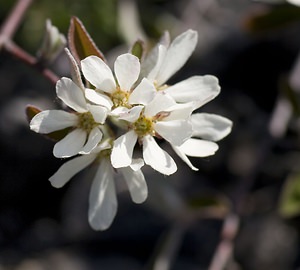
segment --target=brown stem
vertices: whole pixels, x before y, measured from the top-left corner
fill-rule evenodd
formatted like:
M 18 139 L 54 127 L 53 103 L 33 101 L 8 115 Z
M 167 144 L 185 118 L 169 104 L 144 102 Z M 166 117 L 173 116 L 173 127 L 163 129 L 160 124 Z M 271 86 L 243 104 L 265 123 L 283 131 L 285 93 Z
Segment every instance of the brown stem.
M 59 77 L 54 73 L 50 70 L 42 66 L 38 63 L 37 59 L 25 51 L 13 42 L 13 41 L 10 40 L 5 42 L 4 46 L 5 50 L 14 56 L 28 65 L 31 66 L 37 70 L 46 78 L 54 84 L 59 80 Z

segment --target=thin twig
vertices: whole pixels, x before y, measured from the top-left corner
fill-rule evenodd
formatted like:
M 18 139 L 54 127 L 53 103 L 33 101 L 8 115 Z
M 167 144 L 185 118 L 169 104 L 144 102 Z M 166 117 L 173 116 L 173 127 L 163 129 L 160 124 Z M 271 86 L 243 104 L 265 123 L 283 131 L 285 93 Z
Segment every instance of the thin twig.
M 278 138 L 274 138 L 268 129 L 266 129 L 264 138 L 262 139 L 256 161 L 252 168 L 251 173 L 240 179 L 240 184 L 235 191 L 232 197 L 233 207 L 233 213 L 226 218 L 223 225 L 221 237 L 220 241 L 217 247 L 209 268 L 209 270 L 223 270 L 227 265 L 232 255 L 234 247 L 234 241 L 237 235 L 239 227 L 239 223 L 238 218 L 242 213 L 244 208 L 245 199 L 247 195 L 251 189 L 262 167 L 267 156 Z M 275 108 L 270 118 L 270 122 L 273 118 L 276 108 Z M 231 227 L 231 234 L 224 233 Z M 231 222 L 232 216 L 234 216 L 235 222 Z
M 26 12 L 33 1 L 34 0 L 19 0 L 14 7 L 2 25 L 0 31 L 0 50 L 5 49 L 9 53 L 23 62 L 39 71 L 43 76 L 55 84 L 58 81 L 59 77 L 50 70 L 40 65 L 35 57 L 26 52 L 12 41 L 13 37 L 19 26 Z
M 38 71 L 46 78 L 55 85 L 58 80 L 59 80 L 59 77 L 54 73 L 50 70 L 40 65 L 36 58 L 25 51 L 17 45 L 12 41 L 11 42 L 10 40 L 6 42 L 4 48 L 5 46 L 6 51 L 13 55 L 15 57 L 22 61 L 28 65 L 34 68 Z
M 167 270 L 171 269 L 172 264 L 176 258 L 179 249 L 182 242 L 183 237 L 186 230 L 186 228 L 185 224 L 175 222 L 168 232 L 165 234 L 162 240 L 159 244 L 159 251 L 155 259 L 151 268 L 151 269 L 156 270 Z
M 0 31 L 0 50 L 4 44 L 13 37 L 25 14 L 32 2 L 32 0 L 19 0 L 15 5 L 14 7 L 2 25 Z
M 224 221 L 221 236 L 222 241 L 219 244 L 216 250 L 211 263 L 208 269 L 209 270 L 219 270 L 224 269 L 232 255 L 233 250 L 234 246 L 234 240 L 237 234 L 239 227 L 239 219 L 237 215 L 231 214 L 227 216 L 227 217 Z

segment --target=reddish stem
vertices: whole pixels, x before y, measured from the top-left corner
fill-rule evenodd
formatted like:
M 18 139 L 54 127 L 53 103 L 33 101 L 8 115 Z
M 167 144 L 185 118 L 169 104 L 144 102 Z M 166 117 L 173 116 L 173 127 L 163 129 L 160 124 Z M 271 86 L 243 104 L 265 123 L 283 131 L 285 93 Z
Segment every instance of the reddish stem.
M 50 70 L 42 66 L 38 63 L 37 59 L 25 51 L 17 45 L 12 41 L 7 41 L 5 44 L 5 48 L 7 52 L 8 52 L 14 56 L 28 65 L 31 66 L 37 70 L 46 78 L 54 84 L 59 80 L 59 77 L 54 73 Z
M 2 46 L 5 42 L 13 37 L 25 14 L 25 13 L 31 4 L 33 0 L 19 0 L 15 5 L 14 7 L 4 22 L 1 28 L 0 33 L 0 49 Z
M 221 236 L 221 240 L 217 247 L 210 266 L 208 270 L 221 270 L 225 268 L 229 260 L 232 256 L 234 245 L 234 240 L 237 234 L 239 227 L 239 220 L 238 216 L 233 214 L 229 214 L 225 220 L 223 226 Z
M 28 65 L 33 67 L 40 72 L 46 78 L 55 84 L 59 79 L 57 75 L 56 75 L 50 70 L 46 68 L 39 64 L 36 58 L 25 51 L 20 47 L 15 44 L 12 40 L 14 35 L 18 28 L 26 12 L 33 1 L 34 0 L 18 0 L 14 7 L 6 19 L 1 27 L 0 32 L 0 49 L 4 49 L 12 55 L 19 59 Z

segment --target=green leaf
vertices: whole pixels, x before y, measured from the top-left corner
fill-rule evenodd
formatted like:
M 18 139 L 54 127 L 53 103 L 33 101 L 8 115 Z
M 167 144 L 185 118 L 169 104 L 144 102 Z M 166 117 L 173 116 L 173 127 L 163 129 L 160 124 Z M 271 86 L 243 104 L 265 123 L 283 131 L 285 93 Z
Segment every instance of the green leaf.
M 143 58 L 144 52 L 144 42 L 141 40 L 137 40 L 133 45 L 131 49 L 131 53 L 137 57 L 141 60 Z
M 81 60 L 91 55 L 95 55 L 102 59 L 104 62 L 105 60 L 104 56 L 102 53 L 97 47 L 87 31 L 81 21 L 76 17 L 72 17 L 70 23 L 70 25 L 68 33 L 68 37 L 69 47 L 72 54 L 76 60 L 79 65 Z
M 269 9 L 265 9 L 254 14 L 250 15 L 250 17 L 246 20 L 245 25 L 248 30 L 254 33 L 260 33 L 277 29 L 287 25 L 296 21 L 300 21 L 300 8 L 296 7 L 292 5 L 279 5 Z
M 72 128 L 66 128 L 58 131 L 52 132 L 48 134 L 44 134 L 42 135 L 48 139 L 55 140 L 53 141 L 58 141 L 65 137 L 68 134 Z M 42 111 L 40 109 L 32 105 L 27 105 L 26 110 L 27 119 L 30 124 L 31 119 L 37 114 Z
M 283 217 L 290 218 L 300 215 L 300 173 L 296 173 L 289 176 L 283 188 L 280 199 L 279 204 L 279 212 Z

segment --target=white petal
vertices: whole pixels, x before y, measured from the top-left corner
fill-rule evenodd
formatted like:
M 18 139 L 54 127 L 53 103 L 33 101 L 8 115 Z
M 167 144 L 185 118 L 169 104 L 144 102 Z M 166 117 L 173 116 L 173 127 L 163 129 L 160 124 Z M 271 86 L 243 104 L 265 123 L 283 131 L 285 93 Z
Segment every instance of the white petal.
M 102 106 L 92 105 L 88 104 L 88 109 L 91 113 L 93 116 L 95 122 L 99 123 L 104 124 L 104 123 L 106 119 L 108 110 L 107 108 Z
M 133 91 L 130 95 L 128 101 L 131 104 L 141 104 L 145 105 L 149 103 L 154 97 L 156 93 L 156 89 L 153 83 L 151 83 L 148 79 L 144 78 L 141 82 Z
M 144 113 L 146 117 L 151 117 L 156 115 L 157 113 L 165 111 L 172 106 L 176 105 L 176 103 L 173 98 L 172 99 L 169 95 L 162 93 L 164 92 L 158 92 L 153 99 L 149 104 L 145 106 L 145 111 Z
M 183 120 L 175 120 L 171 121 L 159 121 L 154 124 L 154 128 L 157 133 L 166 140 L 175 145 L 180 145 L 187 139 L 191 137 L 192 133 L 192 125 L 189 121 Z
M 217 96 L 220 92 L 220 88 L 218 80 L 215 76 L 209 75 L 203 76 L 194 76 L 187 79 L 165 89 L 164 91 L 170 95 L 178 102 L 184 103 L 194 101 L 200 102 L 201 106 L 208 102 Z
M 102 134 L 101 130 L 97 127 L 94 127 L 89 134 L 88 138 L 86 143 L 82 149 L 79 153 L 82 154 L 89 154 L 98 144 L 101 140 L 102 138 Z
M 144 162 L 142 158 L 136 158 L 138 159 L 133 159 L 131 164 L 130 167 L 132 170 L 136 171 L 140 169 L 144 166 Z
M 176 172 L 177 168 L 176 164 L 170 155 L 162 149 L 160 147 L 152 136 L 148 135 L 143 138 L 143 157 L 146 164 L 149 165 L 155 170 L 161 173 L 166 175 L 170 175 Z
M 97 154 L 104 150 L 110 149 L 112 148 L 111 143 L 111 139 L 109 138 L 110 139 L 105 139 L 100 142 L 92 151 L 91 153 L 97 153 Z
M 165 52 L 166 50 L 166 48 L 169 47 L 170 43 L 170 36 L 168 31 L 165 31 L 157 44 L 146 56 L 144 60 L 141 64 L 141 71 L 140 78 L 147 77 L 153 69 L 158 62 L 159 54 L 159 46 L 162 45 L 163 45 Z M 160 58 L 163 60 L 164 58 L 165 57 Z M 157 73 L 157 71 L 155 75 L 156 77 Z M 155 79 L 155 77 L 151 78 L 154 79 Z M 159 66 L 160 68 L 160 63 Z
M 116 88 L 116 86 L 113 74 L 109 67 L 105 64 L 103 60 L 96 56 L 88 56 L 88 57 L 82 60 L 81 63 L 82 71 L 85 78 L 98 89 L 108 93 L 112 93 Z
M 157 80 L 158 75 L 162 65 L 165 59 L 165 57 L 167 53 L 167 48 L 163 45 L 159 45 L 157 48 L 157 60 L 155 65 L 151 71 L 147 74 L 147 78 L 152 81 L 154 81 L 158 83 L 159 87 L 161 84 L 157 82 Z
M 165 47 L 169 47 L 170 45 L 171 40 L 170 35 L 171 34 L 167 31 L 163 31 L 165 32 L 163 33 L 159 40 L 159 44 L 161 44 L 165 46 Z
M 300 6 L 300 0 L 288 0 L 286 1 L 297 6 Z
M 232 127 L 232 121 L 224 117 L 218 115 L 205 113 L 196 113 L 191 116 L 191 120 L 193 128 L 193 136 L 202 138 L 202 139 L 206 140 L 217 141 L 222 139 L 228 135 L 231 131 Z
M 109 115 L 113 116 L 118 117 L 123 114 L 126 114 L 127 113 L 129 109 L 126 107 L 118 106 L 120 107 L 117 107 L 110 112 Z
M 86 101 L 84 95 L 83 90 L 76 85 L 71 79 L 67 78 L 62 78 L 57 82 L 56 87 L 56 92 L 58 97 L 68 106 L 78 112 L 82 113 L 87 111 Z
M 104 106 L 105 107 L 109 109 L 113 106 L 113 102 L 111 100 L 107 95 L 99 93 L 94 90 L 90 89 L 86 89 L 85 91 L 85 95 L 88 100 L 98 105 Z
M 130 165 L 132 161 L 132 158 L 133 150 L 137 140 L 137 136 L 135 132 L 132 130 L 116 139 L 113 146 L 111 156 L 111 162 L 113 167 L 118 168 L 122 167 L 126 167 Z
M 121 168 L 119 169 L 123 175 L 128 187 L 133 202 L 137 203 L 141 203 L 145 201 L 148 195 L 148 190 L 146 182 L 143 174 L 141 170 L 134 171 L 129 167 L 124 167 L 126 168 Z
M 85 131 L 81 129 L 75 129 L 69 133 L 61 140 L 55 144 L 53 151 L 54 156 L 58 158 L 64 158 L 73 156 L 79 153 L 79 152 L 85 144 L 87 135 Z
M 67 112 L 60 110 L 45 110 L 35 115 L 32 119 L 30 123 L 30 129 L 36 132 L 44 134 L 50 133 L 54 131 L 61 130 L 65 128 L 73 126 L 77 124 L 78 118 L 75 114 Z
M 168 49 L 165 57 L 163 62 L 161 66 L 157 77 L 156 78 L 159 86 L 163 84 L 184 65 L 194 50 L 196 46 L 198 37 L 197 32 L 192 30 L 188 30 L 175 38 Z
M 188 102 L 190 103 L 178 104 L 172 106 L 165 110 L 165 112 L 171 112 L 167 116 L 163 118 L 163 121 L 178 120 L 186 120 L 190 118 L 192 111 L 193 113 L 194 107 L 193 102 Z
M 192 170 L 196 171 L 200 170 L 194 166 L 193 165 L 191 162 L 182 150 L 177 146 L 172 145 L 172 147 L 176 154 L 189 166 Z
M 52 186 L 58 188 L 59 188 L 65 185 L 72 177 L 85 168 L 93 162 L 97 156 L 98 155 L 86 155 L 82 156 L 76 157 L 75 158 L 68 161 L 63 164 L 54 175 L 49 178 L 49 182 L 50 181 Z
M 191 138 L 186 141 L 180 146 L 178 148 L 185 154 L 189 156 L 196 157 L 204 157 L 212 155 L 218 150 L 218 146 L 216 143 L 208 141 Z
M 118 107 L 111 112 L 111 115 L 116 116 L 121 120 L 125 120 L 132 123 L 136 121 L 139 118 L 140 114 L 144 107 L 144 106 L 139 105 L 141 106 L 135 106 L 130 109 L 129 109 L 125 107 Z
M 121 55 L 116 59 L 115 63 L 114 68 L 117 79 L 120 86 L 121 90 L 129 92 L 133 84 L 137 81 L 140 71 L 140 64 L 139 59 L 135 56 L 131 54 L 128 53 L 126 54 Z
M 148 76 L 151 71 L 157 63 L 158 61 L 158 55 L 159 51 L 158 47 L 162 44 L 158 44 L 148 52 L 145 58 L 141 63 L 140 79 L 141 79 Z
M 114 181 L 112 168 L 107 159 L 103 158 L 93 181 L 90 191 L 89 200 L 89 204 L 88 219 L 91 226 L 94 230 L 104 230 L 108 228 L 111 224 L 116 214 L 117 208 L 117 201 Z

